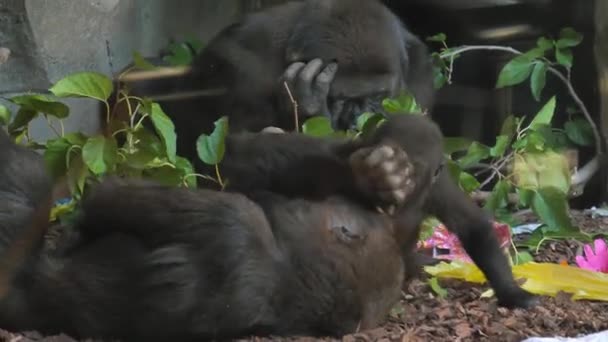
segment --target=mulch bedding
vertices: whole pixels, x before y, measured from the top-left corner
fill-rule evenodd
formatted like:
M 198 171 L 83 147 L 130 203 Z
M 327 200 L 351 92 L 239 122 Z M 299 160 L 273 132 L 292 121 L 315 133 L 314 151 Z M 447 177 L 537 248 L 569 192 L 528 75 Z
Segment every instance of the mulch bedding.
M 353 342 L 362 341 L 520 341 L 528 337 L 539 336 L 563 336 L 574 337 L 608 329 L 608 302 L 572 301 L 569 295 L 562 293 L 555 297 L 542 297 L 540 305 L 529 310 L 497 308 L 495 299 L 480 298 L 481 293 L 487 289 L 487 285 L 481 286 L 456 280 L 440 280 L 441 286 L 447 290 L 448 294 L 446 298 L 438 298 L 427 284 L 425 279 L 418 279 L 411 282 L 403 291 L 401 301 L 395 307 L 384 325 L 375 329 L 345 336 L 340 339 L 327 338 L 323 339 L 306 337 L 282 338 L 249 338 L 240 341 L 312 341 L 316 340 Z M 575 241 L 546 242 L 535 256 L 537 262 L 558 262 L 566 259 L 570 264 L 574 264 L 574 255 L 580 254 L 581 244 Z M 65 335 L 44 337 L 37 333 L 15 334 L 0 330 L 0 341 L 23 342 L 33 341 L 66 342 L 75 340 Z M 584 231 L 597 233 L 602 232 L 608 234 L 608 218 L 592 218 L 579 211 L 572 211 L 572 217 Z

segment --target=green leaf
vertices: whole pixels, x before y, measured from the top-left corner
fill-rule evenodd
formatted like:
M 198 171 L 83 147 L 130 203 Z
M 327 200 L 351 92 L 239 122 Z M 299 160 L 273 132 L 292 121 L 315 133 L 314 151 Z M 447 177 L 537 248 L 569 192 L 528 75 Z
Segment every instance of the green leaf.
M 451 177 L 456 183 L 460 183 L 460 174 L 463 172 L 461 167 L 456 163 L 448 158 L 446 165 Z
M 70 161 L 70 167 L 67 171 L 67 177 L 68 185 L 72 194 L 78 196 L 82 195 L 84 193 L 86 181 L 91 172 L 83 160 L 82 155 L 77 155 L 72 159 Z
M 559 150 L 565 148 L 569 146 L 569 141 L 567 136 L 565 132 L 560 130 L 554 130 L 551 126 L 547 125 L 541 125 L 536 128 L 534 132 L 536 136 L 537 135 L 544 141 L 543 145 L 543 149 L 545 147 L 550 148 L 555 150 Z
M 68 152 L 73 145 L 65 138 L 59 138 L 57 139 L 47 141 L 46 146 L 44 153 L 44 158 L 47 169 L 53 178 L 53 179 L 57 179 L 65 175 L 67 170 L 66 160 Z
M 556 43 L 557 48 L 561 48 L 572 47 L 579 45 L 583 39 L 583 35 L 576 31 L 570 27 L 568 27 L 561 30 L 560 32 L 558 41 Z
M 11 116 L 11 114 L 9 110 L 6 106 L 0 104 L 0 125 L 6 125 L 10 122 Z
M 194 56 L 187 43 L 172 43 L 169 47 L 171 54 L 163 58 L 163 60 L 173 66 L 185 66 L 191 64 Z
M 536 100 L 536 101 L 540 101 L 541 93 L 545 86 L 546 82 L 546 75 L 548 67 L 546 63 L 542 62 L 538 62 L 534 67 L 531 77 L 531 88 L 533 96 Z
M 515 257 L 515 264 L 519 265 L 534 261 L 533 257 L 529 252 L 525 251 L 517 251 Z
M 64 104 L 60 102 L 55 101 L 47 96 L 36 94 L 30 95 L 24 95 L 13 97 L 9 100 L 12 102 L 24 108 L 34 111 L 52 116 L 61 119 L 68 117 L 69 113 L 69 108 Z
M 510 137 L 505 135 L 499 135 L 501 136 L 497 136 L 497 138 L 495 146 L 490 149 L 490 155 L 493 157 L 502 157 L 506 151 L 508 147 L 508 145 L 510 141 Z
M 548 187 L 559 189 L 562 193 L 567 194 L 570 188 L 571 178 L 568 162 L 565 156 L 552 151 L 548 151 L 541 153 L 533 153 L 515 154 L 513 173 L 514 177 L 514 181 L 517 187 L 526 189 L 539 191 L 540 189 Z
M 428 281 L 428 283 L 431 288 L 439 297 L 444 298 L 448 295 L 448 291 L 440 286 L 440 285 L 437 278 L 435 277 L 431 277 Z
M 31 121 L 35 119 L 38 115 L 37 111 L 23 107 L 21 107 L 18 111 L 12 122 L 10 124 L 8 129 L 11 134 L 15 133 L 22 129 L 26 129 Z
M 566 122 L 564 126 L 565 131 L 567 136 L 570 140 L 578 145 L 583 146 L 592 146 L 595 140 L 593 130 L 591 126 L 588 121 L 582 118 L 577 118 L 570 121 Z
M 377 113 L 362 113 L 357 119 L 357 128 L 361 133 L 362 137 L 367 137 L 374 133 L 380 122 L 384 119 L 384 115 Z
M 145 170 L 145 177 L 153 180 L 163 185 L 168 186 L 174 187 L 178 186 L 182 184 L 183 176 L 183 170 L 167 165 L 165 165 L 160 167 L 151 169 Z
M 519 203 L 520 207 L 527 207 L 531 206 L 533 197 L 534 197 L 535 192 L 532 190 L 527 189 L 523 188 L 517 188 L 516 192 L 517 192 L 519 199 Z
M 169 160 L 174 164 L 176 160 L 176 142 L 177 138 L 174 125 L 170 118 L 166 115 L 158 103 L 152 103 L 150 110 L 150 117 L 152 121 L 156 131 L 159 135 L 162 141 L 165 148 L 166 155 Z
M 434 89 L 438 90 L 442 88 L 447 83 L 448 79 L 448 78 L 443 71 L 443 69 L 439 67 L 435 66 L 433 66 L 433 81 Z
M 551 231 L 576 231 L 577 229 L 573 226 L 568 214 L 568 204 L 566 194 L 561 189 L 553 187 L 545 187 L 538 190 L 535 194 L 532 201 L 532 210 L 541 218 L 542 222 L 546 224 Z
M 423 241 L 426 240 L 431 237 L 434 231 L 435 227 L 439 226 L 442 223 L 434 216 L 430 216 L 425 218 L 422 222 L 420 226 L 420 231 L 419 240 Z
M 444 152 L 450 155 L 456 152 L 466 151 L 470 147 L 473 142 L 472 140 L 462 137 L 445 137 L 443 140 L 443 146 Z
M 136 51 L 136 52 L 133 53 L 134 66 L 140 69 L 147 70 L 152 70 L 157 68 L 157 67 L 145 59 L 140 53 Z
M 504 66 L 499 74 L 496 86 L 497 88 L 501 88 L 516 85 L 523 82 L 529 77 L 533 67 L 533 59 L 528 55 L 524 54 L 514 58 L 510 61 Z
M 530 127 L 533 129 L 541 125 L 550 125 L 555 112 L 556 104 L 556 98 L 554 95 L 541 109 L 536 115 L 530 124 Z
M 96 136 L 89 138 L 83 147 L 82 154 L 83 160 L 93 173 L 97 175 L 105 174 L 107 172 L 113 169 L 117 162 L 118 158 L 118 148 L 116 140 L 112 137 L 106 137 L 102 135 L 96 135 Z
M 538 37 L 537 44 L 538 48 L 542 50 L 542 51 L 546 51 L 554 47 L 553 41 L 544 37 L 540 37 L 539 39 Z
M 469 147 L 466 155 L 462 157 L 458 160 L 458 164 L 464 169 L 465 169 L 477 163 L 486 158 L 490 157 L 490 148 L 477 142 L 473 142 Z
M 464 192 L 469 193 L 470 193 L 478 189 L 480 185 L 479 181 L 472 175 L 466 172 L 461 172 L 459 176 L 459 185 Z
M 193 165 L 186 159 L 181 157 L 177 157 L 175 166 L 181 173 L 181 177 L 189 188 L 197 188 L 197 179 L 195 175 L 194 177 L 195 171 Z
M 334 133 L 331 123 L 329 118 L 324 116 L 316 116 L 310 118 L 306 120 L 302 127 L 302 131 L 304 134 L 316 137 L 326 137 Z
M 508 195 L 511 188 L 510 183 L 505 180 L 499 180 L 494 186 L 493 190 L 485 204 L 484 208 L 493 212 L 499 209 L 504 208 L 508 205 Z
M 215 127 L 213 132 L 209 135 L 202 134 L 197 141 L 197 151 L 200 159 L 208 165 L 218 165 L 223 159 L 225 151 L 225 139 L 228 133 L 228 118 L 225 116 L 214 122 Z
M 416 101 L 412 94 L 406 91 L 402 91 L 402 93 L 398 97 L 394 98 L 388 98 L 383 100 L 382 104 L 384 109 L 389 113 L 397 113 L 404 114 L 419 113 L 423 111 Z
M 55 96 L 62 97 L 85 97 L 99 100 L 104 102 L 107 101 L 113 90 L 113 85 L 111 79 L 101 73 L 91 72 L 78 72 L 70 75 L 60 80 L 51 87 L 50 90 Z
M 127 155 L 127 165 L 137 170 L 142 170 L 149 167 L 154 159 L 161 158 L 165 155 L 164 147 L 161 141 L 149 131 L 145 129 L 140 129 L 132 133 L 131 139 L 133 139 L 134 145 L 134 150 Z
M 502 126 L 501 127 L 500 135 L 504 135 L 509 137 L 513 136 L 516 132 L 518 123 L 518 119 L 513 115 L 509 115 L 503 122 Z
M 555 52 L 555 56 L 558 63 L 563 66 L 569 69 L 572 67 L 573 61 L 573 55 L 571 50 L 565 49 L 561 49 L 557 48 Z
M 446 34 L 442 33 L 439 33 L 437 34 L 427 38 L 426 40 L 430 42 L 445 42 L 447 38 Z

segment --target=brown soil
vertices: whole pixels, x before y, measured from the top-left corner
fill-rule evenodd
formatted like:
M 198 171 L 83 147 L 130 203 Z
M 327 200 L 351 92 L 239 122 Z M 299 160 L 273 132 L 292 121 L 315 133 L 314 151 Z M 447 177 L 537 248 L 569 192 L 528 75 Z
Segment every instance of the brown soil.
M 572 301 L 568 295 L 563 293 L 554 298 L 550 297 L 542 297 L 540 305 L 530 310 L 510 310 L 497 307 L 494 299 L 484 299 L 479 296 L 487 287 L 454 280 L 440 280 L 440 285 L 448 291 L 447 298 L 438 298 L 423 279 L 412 282 L 404 291 L 400 303 L 396 305 L 386 323 L 379 328 L 346 336 L 341 339 L 321 339 L 328 341 L 464 341 L 520 341 L 531 336 L 566 336 L 570 337 L 597 332 L 608 329 L 608 302 Z M 534 260 L 541 262 L 558 262 L 564 259 L 573 264 L 575 255 L 580 252 L 580 243 L 573 241 L 550 242 L 542 246 Z M 597 233 L 601 232 L 608 233 L 608 218 L 592 218 L 580 212 L 573 212 L 573 217 L 578 225 L 588 232 Z M 0 330 L 0 341 L 48 341 L 65 342 L 74 340 L 66 336 L 45 337 L 35 334 L 17 335 Z M 241 341 L 311 341 L 320 339 L 301 337 L 284 339 L 278 338 L 250 338 Z

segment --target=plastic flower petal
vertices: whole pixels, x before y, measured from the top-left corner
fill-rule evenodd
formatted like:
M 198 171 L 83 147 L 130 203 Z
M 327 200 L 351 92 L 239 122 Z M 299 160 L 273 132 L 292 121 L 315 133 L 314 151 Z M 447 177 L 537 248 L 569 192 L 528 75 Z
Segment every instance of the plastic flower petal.
M 585 244 L 583 250 L 584 248 L 584 256 L 576 256 L 575 260 L 579 268 L 585 269 L 597 272 L 608 273 L 608 248 L 605 241 L 602 239 L 596 239 L 594 242 L 595 251 L 592 249 L 590 244 Z
M 440 224 L 434 228 L 432 236 L 428 239 L 418 243 L 418 247 L 424 249 L 433 249 L 434 258 L 446 260 L 459 260 L 467 262 L 473 262 L 467 254 L 456 235 L 448 231 L 444 224 Z M 494 221 L 493 226 L 501 248 L 503 248 L 509 244 L 511 240 L 511 235 L 509 226 L 506 224 L 495 222 Z M 437 255 L 436 249 L 450 250 L 448 254 L 441 254 Z

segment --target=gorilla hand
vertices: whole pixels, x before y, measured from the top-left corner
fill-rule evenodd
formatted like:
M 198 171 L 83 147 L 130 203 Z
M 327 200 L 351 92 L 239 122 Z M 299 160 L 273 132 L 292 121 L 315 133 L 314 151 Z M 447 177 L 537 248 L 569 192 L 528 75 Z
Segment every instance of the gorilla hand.
M 319 115 L 330 116 L 327 100 L 331 84 L 333 82 L 338 67 L 336 63 L 330 63 L 324 66 L 323 60 L 317 58 L 312 60 L 306 64 L 301 62 L 297 62 L 288 66 L 281 79 L 280 85 L 281 89 L 279 102 L 281 111 L 288 112 L 293 112 L 293 100 L 297 103 L 300 122 L 302 122 L 308 118 Z M 290 90 L 285 89 L 285 82 Z

